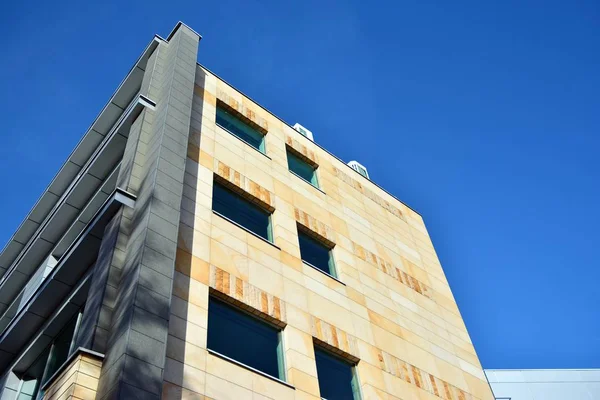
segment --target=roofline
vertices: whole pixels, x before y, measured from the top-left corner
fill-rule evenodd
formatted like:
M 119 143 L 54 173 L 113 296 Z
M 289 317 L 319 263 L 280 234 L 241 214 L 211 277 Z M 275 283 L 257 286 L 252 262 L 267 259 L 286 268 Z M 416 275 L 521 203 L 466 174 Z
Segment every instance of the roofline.
M 172 30 L 169 34 L 166 39 L 167 42 L 171 40 L 171 39 L 178 30 L 180 27 L 184 26 L 195 34 L 202 40 L 202 36 L 193 29 L 186 24 L 181 21 L 178 21 L 174 28 Z
M 356 174 L 375 186 L 418 215 L 422 218 L 422 215 L 412 207 L 396 197 L 396 196 L 385 189 L 373 181 L 365 177 L 349 166 L 348 166 L 346 162 L 338 157 L 316 142 L 312 141 L 316 146 L 339 161 Z M 273 113 L 268 109 L 239 89 L 205 66 L 197 62 L 197 65 L 205 69 L 226 84 L 256 104 L 284 124 L 289 127 L 294 131 L 297 132 L 291 125 Z M 308 139 L 298 132 L 298 134 L 308 140 Z
M 537 368 L 509 369 L 485 369 L 484 367 L 483 371 L 495 372 L 498 371 L 550 371 L 554 372 L 559 371 L 600 371 L 600 368 Z
M 131 74 L 141 63 L 144 59 L 149 57 L 159 44 L 159 40 L 165 40 L 156 36 L 151 40 L 126 74 L 106 103 L 96 117 L 85 131 L 85 132 L 72 151 L 67 157 L 47 186 L 42 192 L 34 204 L 8 240 L 0 250 L 0 256 L 5 252 L 11 243 L 39 204 L 45 194 L 49 191 L 53 184 L 59 177 L 65 166 L 71 159 L 82 144 L 90 131 L 92 131 L 96 123 L 102 116 L 112 102 L 120 92 L 122 88 Z M 33 233 L 20 251 L 15 260 L 21 255 L 22 251 L 26 249 L 29 242 L 36 232 Z M 6 268 L 6 270 L 1 274 L 0 278 L 4 278 L 14 260 Z M 42 218 L 42 222 L 48 216 L 49 212 Z

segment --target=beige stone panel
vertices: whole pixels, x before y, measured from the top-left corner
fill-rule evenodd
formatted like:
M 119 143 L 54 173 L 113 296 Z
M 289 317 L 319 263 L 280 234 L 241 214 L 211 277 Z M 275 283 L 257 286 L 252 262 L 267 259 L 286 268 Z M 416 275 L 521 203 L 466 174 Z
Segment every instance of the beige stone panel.
M 405 400 L 420 400 L 419 394 L 422 390 L 401 379 L 400 378 L 384 372 L 382 372 L 383 381 L 385 390 L 392 395 Z
M 262 265 L 253 261 L 249 261 L 249 283 L 262 290 L 270 294 L 284 299 L 284 281 L 281 275 Z
M 226 244 L 230 247 L 240 252 L 244 251 L 236 247 L 242 248 L 246 245 L 248 233 L 230 221 L 218 215 L 213 213 L 211 220 L 212 225 L 210 230 L 212 238 Z M 235 245 L 235 244 L 228 243 L 229 236 L 233 236 L 240 244 Z
M 295 399 L 294 389 L 268 378 L 258 374 L 252 374 L 252 388 L 253 392 L 272 399 L 291 400 Z
M 277 247 L 261 238 L 259 238 L 253 235 L 248 235 L 248 248 L 252 247 L 260 252 L 264 253 L 272 258 L 276 260 L 280 260 L 280 254 L 281 250 L 277 248 Z M 251 254 L 251 256 L 256 256 L 257 252 L 256 254 Z M 260 262 L 259 258 L 254 260 Z
M 190 228 L 195 229 L 201 232 L 210 232 L 212 215 L 212 212 L 202 215 L 194 214 L 182 208 L 180 215 L 180 223 L 186 225 Z M 204 220 L 203 216 L 208 217 Z
M 244 153 L 244 146 L 248 146 L 230 133 L 217 126 L 216 128 L 214 157 L 220 161 L 239 171 L 243 171 L 244 165 L 244 161 L 243 157 Z
M 96 378 L 100 378 L 101 369 L 101 365 L 97 365 L 92 362 L 87 361 L 100 361 L 88 358 L 90 357 L 83 357 L 79 365 L 79 372 L 92 377 Z
M 205 392 L 206 396 L 210 397 L 216 400 L 229 400 L 252 399 L 252 391 L 241 386 L 232 383 L 211 374 L 206 374 L 206 387 Z
M 286 365 L 288 369 L 293 368 L 312 376 L 317 377 L 317 373 L 316 364 L 314 359 L 309 357 L 294 350 L 288 350 L 285 355 Z
M 368 320 L 361 317 L 355 314 L 351 314 L 352 321 L 354 328 L 354 333 L 357 338 L 368 343 L 374 343 L 373 333 L 371 328 L 371 324 Z
M 268 268 L 272 271 L 278 274 L 282 273 L 283 266 L 281 260 L 280 262 L 281 253 L 278 249 L 265 242 L 261 240 L 262 243 L 266 245 L 265 247 L 258 248 L 251 245 L 248 246 L 248 259 L 255 262 L 260 264 Z M 258 243 L 252 240 L 253 244 Z M 265 248 L 268 252 L 264 252 Z
M 311 266 L 304 264 L 303 269 L 305 276 L 305 287 L 309 290 L 335 303 L 349 311 L 351 310 L 345 293 L 346 291 L 345 286 L 337 281 L 326 275 L 322 272 Z
M 180 224 L 178 240 L 178 246 L 187 252 L 201 259 L 206 260 L 210 260 L 210 237 L 196 230 Z
M 197 393 L 181 387 L 181 386 L 173 384 L 169 382 L 163 382 L 162 395 L 162 400 L 211 400 L 203 395 L 204 394 Z
M 266 189 L 272 192 L 274 189 L 273 179 L 270 174 L 248 162 L 246 162 L 242 170 L 244 175 Z M 249 158 L 249 154 L 246 154 L 245 159 Z M 257 154 L 256 157 L 264 157 L 259 154 Z
M 163 376 L 164 381 L 166 381 L 197 393 L 203 393 L 205 388 L 206 378 L 206 373 L 201 370 L 177 361 L 167 357 L 165 360 L 165 366 Z
M 82 400 L 94 400 L 96 397 L 96 390 L 92 390 L 77 384 L 73 386 L 72 398 Z
M 305 373 L 297 369 L 293 368 L 289 368 L 287 372 L 288 379 L 291 384 L 295 386 L 296 390 L 305 392 L 313 396 L 319 396 L 319 390 L 318 379 L 311 375 Z
M 468 392 L 477 398 L 483 400 L 494 400 L 494 397 L 487 381 L 484 381 L 469 374 L 465 373 L 464 378 L 466 382 L 469 389 Z
M 283 331 L 283 335 L 284 339 L 283 341 L 286 352 L 290 350 L 293 350 L 310 358 L 314 359 L 314 352 L 312 336 L 308 333 L 304 332 L 297 328 L 288 325 Z
M 189 277 L 175 270 L 173 284 L 173 295 L 174 295 L 199 307 L 206 308 L 208 299 L 208 287 L 204 284 Z
M 311 291 L 308 291 L 308 309 L 310 314 L 350 334 L 354 334 L 354 328 L 351 320 L 349 317 L 349 312 L 339 305 Z
M 384 381 L 383 374 L 382 370 L 372 365 L 373 364 L 359 362 L 356 367 L 359 378 L 361 385 L 368 385 L 385 391 L 386 386 Z
M 292 243 L 284 238 L 280 237 L 275 241 L 276 246 L 278 246 L 281 250 L 289 253 L 292 254 L 300 255 L 300 251 L 299 246 L 297 239 Z
M 307 290 L 304 285 L 289 279 L 283 277 L 283 294 L 282 298 L 284 299 L 286 303 L 293 305 L 299 309 L 303 311 L 308 311 Z
M 409 342 L 405 342 L 406 353 L 404 357 L 398 357 L 403 359 L 410 364 L 435 376 L 440 376 L 438 372 L 436 362 L 436 358 L 431 353 L 424 349 L 416 345 Z
M 211 239 L 210 243 L 211 249 L 210 253 L 211 253 L 210 263 L 215 266 L 245 281 L 248 281 L 249 273 L 248 258 L 244 255 L 234 250 L 217 240 Z
M 192 255 L 181 248 L 177 248 L 175 263 L 175 270 L 184 275 L 188 276 L 197 281 L 207 285 L 208 281 L 209 265 L 207 261 L 202 260 L 197 257 Z
M 296 229 L 290 230 L 286 229 L 281 225 L 277 223 L 277 219 L 274 218 L 275 225 L 273 230 L 274 242 L 276 243 L 280 243 L 280 241 L 285 241 L 291 244 L 294 244 L 298 242 L 298 235 Z
M 213 225 L 211 232 L 211 239 L 210 237 L 211 244 L 215 241 L 220 243 L 224 245 L 230 249 L 240 254 L 244 255 L 248 255 L 248 248 L 246 238 L 245 231 L 235 225 L 229 224 L 232 226 L 228 229 L 240 231 L 235 235 L 230 233 L 222 230 Z M 221 218 L 214 214 L 214 219 Z M 240 236 L 244 239 L 241 239 L 237 236 Z
M 201 370 L 206 370 L 206 365 L 207 353 L 206 349 L 202 348 L 171 335 L 168 335 L 167 348 L 166 353 L 167 357 Z
M 170 335 L 201 348 L 206 348 L 207 333 L 206 329 L 171 314 L 169 321 L 169 327 L 168 331 Z
M 274 179 L 273 183 L 274 187 L 274 193 L 286 202 L 290 204 L 294 203 L 294 192 L 289 185 L 278 180 Z
M 217 356 L 209 353 L 206 360 L 206 373 L 222 378 L 236 385 L 252 390 L 252 384 L 253 376 L 257 374 L 234 363 Z
M 407 361 L 408 352 L 407 348 L 409 344 L 404 340 L 385 330 L 377 326 L 372 326 L 372 329 L 376 347 L 385 351 L 396 357 Z

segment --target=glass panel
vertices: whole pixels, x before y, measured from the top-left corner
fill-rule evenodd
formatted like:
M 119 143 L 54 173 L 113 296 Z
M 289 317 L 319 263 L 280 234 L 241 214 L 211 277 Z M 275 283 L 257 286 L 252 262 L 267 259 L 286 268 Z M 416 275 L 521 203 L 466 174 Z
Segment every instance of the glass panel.
M 302 260 L 330 275 L 335 276 L 335 268 L 333 268 L 333 259 L 331 256 L 330 249 L 318 241 L 299 230 L 298 232 L 299 240 L 299 244 Z
M 271 241 L 270 214 L 266 211 L 216 182 L 214 182 L 213 189 L 213 210 L 221 214 L 267 240 Z
M 220 126 L 258 150 L 264 153 L 264 136 L 259 132 L 233 115 L 221 108 L 217 108 L 216 115 L 216 123 Z
M 66 360 L 67 360 L 77 321 L 78 313 L 65 327 L 63 330 L 55 339 L 52 346 L 48 363 L 44 377 L 44 382 L 51 377 Z
M 211 297 L 209 303 L 208 328 L 207 347 L 210 349 L 274 377 L 284 380 L 282 373 L 279 369 L 278 355 L 279 337 L 279 330 L 217 299 Z
M 315 171 L 315 168 L 304 161 L 290 152 L 288 150 L 287 154 L 288 164 L 289 170 L 295 173 L 301 177 L 315 186 L 318 187 L 318 184 Z
M 35 399 L 39 389 L 40 383 L 48 357 L 50 347 L 48 347 L 38 358 L 32 366 L 27 371 L 22 379 L 20 390 L 16 400 L 28 400 Z
M 317 370 L 320 393 L 321 397 L 328 400 L 359 400 L 359 394 L 353 390 L 353 378 L 354 380 L 353 366 L 339 358 L 332 355 L 327 352 L 315 347 L 315 353 Z

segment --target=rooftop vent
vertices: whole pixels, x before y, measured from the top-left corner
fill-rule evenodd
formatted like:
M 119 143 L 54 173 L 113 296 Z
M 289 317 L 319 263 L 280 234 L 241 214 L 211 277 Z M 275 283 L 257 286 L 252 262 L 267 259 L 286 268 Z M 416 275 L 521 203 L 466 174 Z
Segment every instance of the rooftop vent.
M 304 127 L 298 123 L 297 123 L 292 127 L 296 130 L 301 134 L 306 137 L 312 141 L 314 141 L 312 132 Z
M 367 169 L 361 164 L 356 161 L 352 161 L 348 162 L 348 164 L 349 166 L 360 174 L 364 176 L 365 178 L 370 179 L 369 176 Z

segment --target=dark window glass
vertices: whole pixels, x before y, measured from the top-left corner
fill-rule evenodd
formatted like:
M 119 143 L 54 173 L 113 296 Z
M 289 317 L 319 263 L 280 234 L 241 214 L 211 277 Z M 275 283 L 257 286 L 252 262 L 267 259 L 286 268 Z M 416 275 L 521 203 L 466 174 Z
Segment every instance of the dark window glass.
M 216 115 L 216 123 L 223 128 L 234 135 L 258 150 L 264 153 L 264 135 L 235 116 L 221 108 L 217 108 Z
M 302 260 L 324 272 L 333 276 L 336 276 L 333 260 L 330 249 L 320 242 L 316 240 L 300 230 L 298 232 L 299 240 L 299 244 Z
M 280 331 L 276 328 L 215 298 L 211 297 L 209 303 L 207 345 L 209 349 L 277 378 L 284 380 L 283 365 L 281 361 L 281 349 L 279 335 Z
M 315 168 L 289 151 L 287 151 L 287 157 L 289 170 L 293 172 L 304 179 L 309 182 L 316 187 L 318 187 L 318 183 Z
M 270 222 L 270 213 L 233 192 L 218 182 L 214 182 L 213 193 L 213 210 L 235 222 L 267 240 L 272 241 Z
M 320 393 L 321 397 L 327 400 L 359 400 L 360 398 L 357 379 L 354 373 L 354 366 L 339 358 L 325 351 L 315 347 L 315 352 L 317 371 Z
M 49 379 L 68 358 L 77 322 L 77 314 L 56 338 L 53 343 L 50 352 L 50 356 L 48 360 L 47 370 L 43 380 Z

